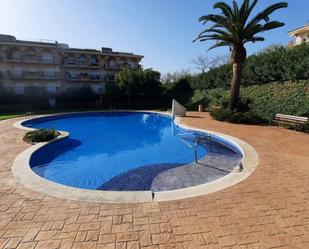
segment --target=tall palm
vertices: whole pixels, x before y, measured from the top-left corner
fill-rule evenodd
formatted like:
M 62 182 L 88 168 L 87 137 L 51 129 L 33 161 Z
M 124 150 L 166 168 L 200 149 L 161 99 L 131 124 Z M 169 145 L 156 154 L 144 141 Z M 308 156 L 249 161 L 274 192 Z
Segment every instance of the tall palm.
M 240 85 L 242 78 L 243 67 L 246 59 L 246 50 L 244 45 L 248 42 L 264 41 L 264 38 L 260 36 L 262 32 L 284 26 L 284 23 L 276 21 L 270 21 L 269 16 L 275 11 L 281 8 L 285 8 L 289 5 L 284 2 L 277 3 L 270 6 L 265 9 L 252 18 L 250 16 L 258 1 L 259 0 L 252 0 L 252 4 L 250 0 L 244 0 L 240 8 L 235 0 L 233 0 L 233 5 L 231 6 L 224 2 L 218 2 L 213 5 L 213 8 L 221 10 L 221 14 L 211 14 L 200 17 L 199 21 L 205 24 L 211 21 L 213 25 L 201 32 L 194 42 L 198 40 L 201 41 L 215 40 L 216 44 L 210 47 L 209 50 L 215 48 L 223 46 L 229 46 L 231 51 L 231 62 L 233 65 L 233 74 L 231 82 L 231 88 L 229 104 L 229 111 L 233 111 L 237 104 L 239 97 Z

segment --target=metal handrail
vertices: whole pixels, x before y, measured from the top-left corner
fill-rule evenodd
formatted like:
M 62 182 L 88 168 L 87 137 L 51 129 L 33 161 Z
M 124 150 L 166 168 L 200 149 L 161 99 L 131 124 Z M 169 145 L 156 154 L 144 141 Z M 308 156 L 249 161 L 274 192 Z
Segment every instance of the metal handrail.
M 199 134 L 195 134 L 195 138 L 194 151 L 194 157 L 196 165 L 198 163 L 197 154 L 197 149 L 199 142 L 203 141 L 204 140 L 208 140 L 209 142 L 209 151 L 211 151 L 211 145 L 212 139 L 210 134 L 208 134 L 205 136 L 199 136 Z

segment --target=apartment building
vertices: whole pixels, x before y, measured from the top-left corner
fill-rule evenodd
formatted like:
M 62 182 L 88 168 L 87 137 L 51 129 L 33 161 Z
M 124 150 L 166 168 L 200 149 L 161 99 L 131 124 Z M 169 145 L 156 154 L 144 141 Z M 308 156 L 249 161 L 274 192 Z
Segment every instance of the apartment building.
M 53 96 L 68 88 L 84 86 L 91 86 L 94 91 L 99 94 L 104 93 L 106 84 L 112 83 L 116 74 L 120 69 L 127 68 L 136 69 L 141 67 L 140 62 L 143 56 L 131 53 L 115 52 L 110 48 L 102 48 L 101 50 L 91 49 L 84 49 L 70 48 L 68 44 L 60 43 L 56 41 L 38 41 L 18 40 L 13 36 L 0 34 L 0 84 L 6 88 L 18 94 L 23 94 L 27 88 L 33 86 L 39 88 Z
M 289 46 L 294 46 L 299 45 L 303 43 L 309 43 L 309 24 L 307 24 L 302 27 L 298 28 L 288 32 L 288 33 L 293 39 L 293 40 L 289 42 Z

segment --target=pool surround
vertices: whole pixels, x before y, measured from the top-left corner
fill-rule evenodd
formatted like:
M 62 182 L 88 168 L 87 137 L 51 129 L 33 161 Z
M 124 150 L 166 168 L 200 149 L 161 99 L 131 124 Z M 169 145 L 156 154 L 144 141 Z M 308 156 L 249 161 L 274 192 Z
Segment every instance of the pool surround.
M 175 200 L 198 196 L 218 191 L 231 186 L 245 179 L 254 171 L 258 164 L 258 157 L 257 153 L 250 145 L 243 141 L 227 135 L 202 129 L 199 129 L 182 124 L 180 118 L 175 119 L 176 124 L 183 128 L 208 133 L 214 136 L 222 137 L 224 141 L 228 141 L 235 146 L 241 151 L 243 158 L 242 163 L 243 171 L 237 167 L 230 173 L 216 180 L 207 183 L 180 189 L 154 192 L 150 191 L 108 191 L 83 189 L 67 186 L 53 182 L 39 176 L 32 171 L 29 162 L 33 153 L 49 144 L 69 136 L 69 132 L 59 130 L 60 134 L 56 139 L 48 142 L 38 143 L 27 149 L 17 156 L 12 165 L 12 173 L 22 184 L 36 191 L 49 195 L 60 198 L 101 203 L 133 203 Z M 23 126 L 22 123 L 31 119 L 25 119 L 15 123 L 14 127 L 27 130 L 33 130 L 35 129 Z M 43 118 L 53 116 L 73 114 L 79 113 L 67 113 L 65 114 L 42 115 L 32 119 Z M 147 112 L 170 116 L 168 113 L 147 111 Z M 143 111 L 133 111 L 136 112 L 145 112 Z

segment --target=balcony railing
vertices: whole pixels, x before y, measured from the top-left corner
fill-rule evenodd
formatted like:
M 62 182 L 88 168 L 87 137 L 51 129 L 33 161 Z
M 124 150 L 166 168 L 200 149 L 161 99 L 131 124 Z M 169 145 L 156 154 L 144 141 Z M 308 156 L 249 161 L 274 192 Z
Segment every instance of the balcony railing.
M 8 78 L 17 79 L 38 79 L 53 80 L 60 79 L 60 73 L 58 72 L 51 72 L 33 71 L 27 71 L 15 72 L 7 71 L 7 76 Z
M 63 66 L 68 67 L 72 67 L 89 68 L 99 68 L 99 62 L 86 62 L 82 63 L 73 59 L 67 60 L 69 59 L 65 60 L 64 59 Z
M 105 65 L 105 69 L 116 70 L 127 68 L 128 69 L 136 69 L 140 68 L 140 65 L 136 64 L 138 65 L 123 64 L 120 63 L 112 65 L 106 64 Z
M 105 78 L 99 75 L 90 75 L 84 74 L 80 74 L 78 75 L 66 75 L 66 80 L 71 81 L 86 81 L 97 82 L 105 80 L 103 79 Z
M 45 64 L 58 64 L 59 62 L 59 60 L 55 58 L 50 59 L 46 59 L 41 57 L 25 57 L 15 58 L 8 56 L 6 59 L 7 62 L 22 63 L 28 63 Z

